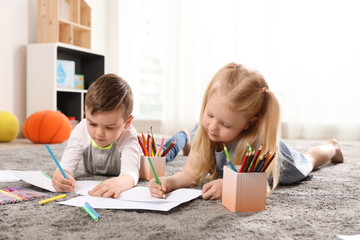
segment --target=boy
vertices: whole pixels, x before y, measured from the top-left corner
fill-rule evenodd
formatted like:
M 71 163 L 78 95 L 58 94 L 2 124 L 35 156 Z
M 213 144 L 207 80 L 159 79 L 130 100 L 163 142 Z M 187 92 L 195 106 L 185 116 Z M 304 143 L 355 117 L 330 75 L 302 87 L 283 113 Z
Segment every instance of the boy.
M 139 176 L 140 156 L 140 149 L 137 140 L 137 133 L 135 129 L 131 124 L 133 117 L 131 114 L 133 109 L 133 95 L 130 86 L 121 78 L 114 74 L 107 74 L 100 77 L 94 82 L 90 86 L 87 92 L 85 102 L 85 112 L 86 118 L 81 121 L 73 130 L 69 139 L 60 163 L 69 180 L 64 178 L 59 169 L 54 172 L 52 183 L 56 191 L 73 192 L 77 181 L 73 177 L 81 159 L 83 159 L 85 170 L 93 174 L 110 175 L 115 177 L 102 182 L 88 193 L 93 196 L 119 198 L 121 192 L 130 188 L 137 184 Z

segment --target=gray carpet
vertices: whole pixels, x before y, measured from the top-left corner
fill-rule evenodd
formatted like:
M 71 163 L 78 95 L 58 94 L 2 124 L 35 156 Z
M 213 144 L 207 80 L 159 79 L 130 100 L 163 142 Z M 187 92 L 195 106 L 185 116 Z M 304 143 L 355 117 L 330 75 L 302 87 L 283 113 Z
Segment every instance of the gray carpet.
M 115 210 L 97 209 L 102 218 L 97 222 L 93 221 L 81 208 L 60 205 L 53 202 L 40 206 L 37 201 L 32 201 L 13 204 L 0 205 L 0 239 L 154 239 L 158 240 L 163 239 L 338 239 L 337 235 L 351 235 L 360 234 L 360 163 L 359 159 L 360 151 L 360 142 L 353 143 L 347 142 L 341 144 L 345 158 L 345 163 L 336 165 L 327 164 L 313 173 L 313 179 L 290 186 L 280 186 L 266 201 L 266 210 L 255 213 L 231 213 L 218 201 L 206 201 L 200 198 L 181 205 L 167 212 L 163 212 L 128 210 Z M 41 170 L 51 175 L 56 167 L 44 145 L 39 145 L 35 147 L 0 151 L 0 169 L 23 170 Z M 166 175 L 170 175 L 182 169 L 185 158 L 179 155 L 175 161 L 167 164 Z M 296 149 L 303 152 L 310 147 L 323 142 L 307 141 L 286 141 Z M 22 181 L 11 183 L 0 183 L 0 190 L 9 186 L 26 188 L 46 192 Z M 101 180 L 105 177 L 94 176 L 83 171 L 83 165 L 77 175 L 78 180 Z M 56 157 L 60 160 L 65 144 L 50 145 Z M 77 194 L 69 193 L 67 199 L 74 198 Z M 146 181 L 140 180 L 139 185 L 146 186 Z M 55 193 L 49 193 L 49 197 L 59 195 Z

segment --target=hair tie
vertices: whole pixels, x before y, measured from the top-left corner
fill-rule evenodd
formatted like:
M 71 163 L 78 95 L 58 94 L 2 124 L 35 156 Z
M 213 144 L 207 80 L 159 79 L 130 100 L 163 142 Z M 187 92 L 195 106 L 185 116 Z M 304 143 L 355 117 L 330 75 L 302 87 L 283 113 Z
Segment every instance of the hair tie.
M 264 86 L 262 89 L 262 93 L 265 95 L 266 92 L 266 88 Z
M 233 63 L 233 68 L 238 68 L 239 70 L 240 64 Z

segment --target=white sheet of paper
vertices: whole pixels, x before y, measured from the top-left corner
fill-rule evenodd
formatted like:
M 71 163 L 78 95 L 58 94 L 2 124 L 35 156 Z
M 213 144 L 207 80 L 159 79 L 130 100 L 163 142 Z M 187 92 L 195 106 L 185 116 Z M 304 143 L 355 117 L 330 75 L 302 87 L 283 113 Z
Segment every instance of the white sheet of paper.
M 360 234 L 358 235 L 338 235 L 336 236 L 344 240 L 359 240 L 360 238 Z
M 189 201 L 200 196 L 201 194 L 201 190 L 191 189 L 184 189 L 186 188 L 176 190 L 166 194 L 166 199 L 156 198 L 152 197 L 148 188 L 149 187 L 135 187 L 121 193 L 119 199 L 122 200 L 132 201 L 149 202 L 184 202 Z
M 40 171 L 11 171 L 11 173 L 22 180 L 27 182 L 38 187 L 45 189 L 52 192 L 56 192 L 52 185 L 52 180 L 47 177 Z
M 135 187 L 121 193 L 121 194 L 119 199 L 106 198 L 98 197 L 93 197 L 88 195 L 74 198 L 66 201 L 58 202 L 60 204 L 79 207 L 83 207 L 86 201 L 94 208 L 117 209 L 142 209 L 146 210 L 167 211 L 185 202 L 189 201 L 198 197 L 201 195 L 201 190 L 193 189 L 179 189 L 169 193 L 167 199 L 160 199 L 151 197 L 148 187 Z M 90 183 L 87 187 L 90 187 Z
M 83 207 L 86 200 L 95 208 L 120 209 L 142 209 L 162 211 L 167 211 L 174 207 L 198 197 L 201 196 L 201 190 L 195 189 L 179 189 L 167 194 L 166 199 L 162 199 L 151 197 L 148 187 L 135 187 L 121 193 L 120 198 L 118 199 L 106 198 L 89 196 L 88 191 L 92 189 L 101 182 L 99 181 L 77 181 L 76 184 L 75 192 L 85 196 L 78 197 L 58 203 L 71 206 Z M 51 179 L 47 177 L 40 171 L 9 171 L 20 179 L 38 187 L 54 192 L 56 192 L 52 185 Z
M 56 192 L 52 185 L 52 180 L 47 177 L 40 171 L 10 171 L 13 175 L 24 181 L 28 182 L 28 183 L 47 190 L 52 192 Z M 88 195 L 88 193 L 86 193 L 100 183 L 100 181 L 77 181 L 76 184 L 75 192 L 82 195 Z
M 168 211 L 173 208 L 183 203 L 184 202 L 142 202 L 126 201 L 117 199 L 109 198 L 104 198 L 88 196 L 81 196 L 77 197 L 64 201 L 56 203 L 70 206 L 81 207 L 85 206 L 85 202 L 88 202 L 93 208 L 114 209 L 136 209 L 149 210 L 164 211 Z
M 10 172 L 10 170 L 0 170 L 0 182 L 12 182 L 19 181 L 20 179 Z
M 75 192 L 81 195 L 89 195 L 88 192 L 89 191 L 91 190 L 101 182 L 102 181 L 76 181 L 76 183 Z

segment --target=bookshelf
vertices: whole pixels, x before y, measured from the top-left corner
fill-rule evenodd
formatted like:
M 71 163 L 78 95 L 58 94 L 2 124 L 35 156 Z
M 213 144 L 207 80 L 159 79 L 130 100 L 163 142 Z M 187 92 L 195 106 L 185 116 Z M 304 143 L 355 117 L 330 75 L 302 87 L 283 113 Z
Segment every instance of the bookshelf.
M 44 110 L 59 110 L 67 116 L 74 116 L 79 122 L 84 116 L 84 101 L 87 90 L 91 83 L 104 74 L 105 66 L 105 60 L 104 55 L 94 52 L 88 49 L 62 43 L 36 43 L 27 45 L 27 58 L 26 105 L 26 118 L 36 112 Z M 75 62 L 75 74 L 84 74 L 84 89 L 63 89 L 57 87 L 56 76 L 57 60 L 70 60 Z
M 38 0 L 38 43 L 55 42 L 60 42 L 86 48 L 91 48 L 91 9 L 85 0 Z

